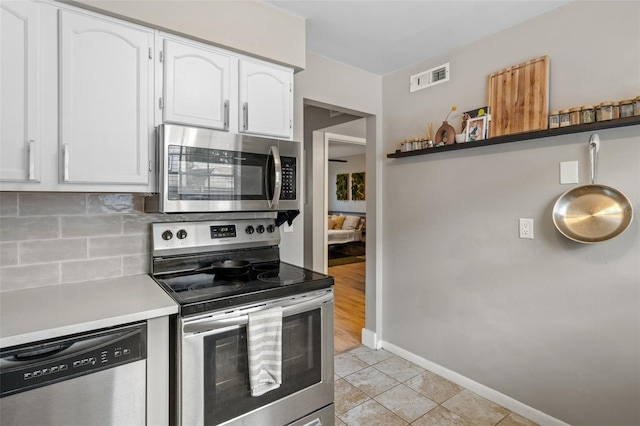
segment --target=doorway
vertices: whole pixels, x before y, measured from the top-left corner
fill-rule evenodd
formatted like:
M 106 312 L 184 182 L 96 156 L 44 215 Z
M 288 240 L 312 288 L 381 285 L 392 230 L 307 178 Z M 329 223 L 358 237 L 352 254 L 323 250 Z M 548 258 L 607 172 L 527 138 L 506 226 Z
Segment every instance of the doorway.
M 374 254 L 366 252 L 366 231 L 359 233 L 357 239 L 336 245 L 328 242 L 329 214 L 362 218 L 363 226 L 366 221 L 367 202 L 365 196 L 351 197 L 352 174 L 365 179 L 366 158 L 366 115 L 352 112 L 342 112 L 336 107 L 304 102 L 304 141 L 306 196 L 304 201 L 305 231 L 305 249 L 304 253 L 305 267 L 332 275 L 335 280 L 335 334 L 335 352 L 340 353 L 359 346 L 365 326 L 365 294 L 366 258 Z M 346 200 L 336 200 L 336 177 L 338 173 L 347 176 L 348 195 Z M 348 259 L 343 259 L 329 267 L 329 249 L 332 244 L 332 253 L 343 252 L 356 254 Z

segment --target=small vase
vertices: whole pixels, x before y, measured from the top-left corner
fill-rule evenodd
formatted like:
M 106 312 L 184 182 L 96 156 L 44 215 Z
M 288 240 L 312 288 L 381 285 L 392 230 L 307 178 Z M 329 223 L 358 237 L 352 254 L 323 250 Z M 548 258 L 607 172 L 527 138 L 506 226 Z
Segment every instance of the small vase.
M 437 131 L 434 139 L 434 144 L 444 143 L 446 145 L 450 145 L 455 143 L 455 136 L 456 132 L 454 128 L 450 125 L 445 120 Z

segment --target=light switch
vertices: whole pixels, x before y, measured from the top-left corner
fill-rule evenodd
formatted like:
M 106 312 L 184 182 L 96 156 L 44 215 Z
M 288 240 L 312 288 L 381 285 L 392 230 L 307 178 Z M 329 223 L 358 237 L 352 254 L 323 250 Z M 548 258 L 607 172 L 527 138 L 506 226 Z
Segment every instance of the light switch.
M 560 184 L 575 184 L 579 183 L 578 174 L 578 161 L 569 161 L 565 162 L 560 162 Z

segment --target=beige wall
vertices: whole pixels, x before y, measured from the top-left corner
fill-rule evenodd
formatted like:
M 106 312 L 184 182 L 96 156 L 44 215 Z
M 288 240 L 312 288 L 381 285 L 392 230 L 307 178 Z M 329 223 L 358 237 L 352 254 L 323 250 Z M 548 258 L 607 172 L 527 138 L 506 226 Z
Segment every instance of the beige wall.
M 372 332 L 376 331 L 380 300 L 375 298 L 380 289 L 382 245 L 380 240 L 376 238 L 376 229 L 380 229 L 382 219 L 381 172 L 383 154 L 382 147 L 382 78 L 378 76 L 329 59 L 320 55 L 307 52 L 307 69 L 295 75 L 294 130 L 294 139 L 303 140 L 303 110 L 305 101 L 317 104 L 335 106 L 345 112 L 357 112 L 367 117 L 367 161 L 366 165 L 367 181 L 367 252 L 376 254 L 367 258 L 366 273 L 366 328 Z M 281 248 L 283 255 L 303 261 L 303 243 L 305 238 L 311 238 L 299 229 L 299 233 L 286 241 Z M 304 167 L 314 167 L 313 194 L 321 194 L 325 183 L 323 170 L 324 164 L 316 157 Z M 321 218 L 327 213 L 320 207 L 314 206 L 314 218 Z M 313 240 L 320 250 L 324 250 L 322 240 Z M 321 175 L 322 180 L 314 178 Z
M 64 2 L 135 21 L 141 24 L 187 36 L 200 40 L 299 69 L 305 68 L 305 18 L 294 16 L 263 2 L 251 0 L 236 1 L 228 0 L 206 1 L 146 0 L 99 1 L 92 0 L 70 0 Z
M 482 384 L 527 405 L 573 425 L 640 425 L 640 262 L 640 221 L 635 220 L 625 234 L 603 244 L 583 245 L 567 240 L 556 231 L 551 220 L 551 208 L 559 195 L 573 186 L 559 184 L 559 162 L 579 160 L 580 183 L 588 183 L 588 141 L 590 132 L 402 159 L 383 159 L 384 246 L 382 308 L 383 340 Z M 403 138 L 418 136 L 429 120 L 439 125 L 453 104 L 463 111 L 486 105 L 487 76 L 492 72 L 543 55 L 550 55 L 550 107 L 556 109 L 640 96 L 640 2 L 578 1 L 449 53 L 383 77 L 384 132 L 382 139 L 385 153 L 394 152 Z M 625 192 L 636 208 L 640 208 L 640 126 L 598 131 L 601 141 L 599 180 Z M 410 75 L 450 61 L 452 81 L 410 94 L 407 87 Z M 518 239 L 518 218 L 534 218 L 535 240 Z M 459 128 L 459 113 L 448 120 Z

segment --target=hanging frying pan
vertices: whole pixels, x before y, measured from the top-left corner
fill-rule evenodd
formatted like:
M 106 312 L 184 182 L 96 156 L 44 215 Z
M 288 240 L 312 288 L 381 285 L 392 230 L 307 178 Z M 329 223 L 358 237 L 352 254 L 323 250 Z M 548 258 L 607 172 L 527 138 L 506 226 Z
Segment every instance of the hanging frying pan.
M 596 175 L 598 154 L 600 142 L 598 134 L 593 134 L 589 141 L 589 146 L 591 173 L 591 184 L 579 186 L 568 191 L 561 195 L 556 202 L 553 209 L 553 222 L 558 231 L 566 237 L 580 243 L 598 243 L 614 238 L 627 229 L 633 219 L 633 208 L 629 199 L 620 191 L 614 188 L 596 183 Z

